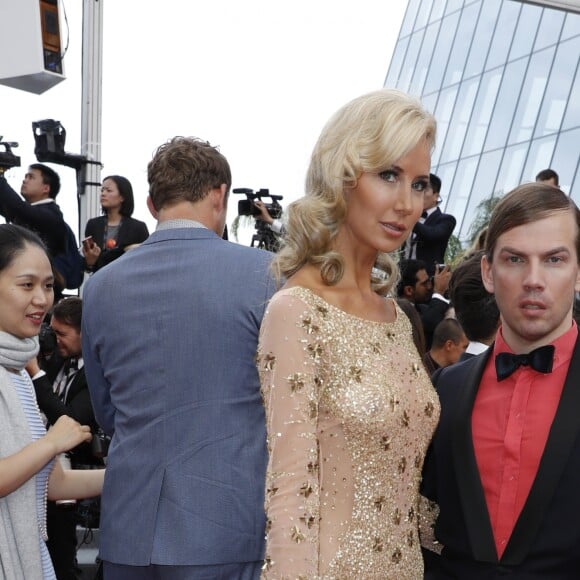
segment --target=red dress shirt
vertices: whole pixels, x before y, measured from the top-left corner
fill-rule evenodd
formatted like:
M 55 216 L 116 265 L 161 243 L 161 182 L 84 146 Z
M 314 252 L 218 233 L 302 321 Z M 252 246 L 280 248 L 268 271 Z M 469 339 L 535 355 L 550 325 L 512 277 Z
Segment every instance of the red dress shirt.
M 495 356 L 501 352 L 512 352 L 503 339 L 501 329 L 497 334 L 493 352 L 485 368 L 472 412 L 472 434 L 476 459 L 484 491 L 498 556 L 501 558 L 534 481 L 561 395 L 578 333 L 575 321 L 570 329 L 552 343 L 555 347 L 553 373 L 543 374 L 525 366 L 520 367 L 509 377 L 498 383 L 495 368 Z

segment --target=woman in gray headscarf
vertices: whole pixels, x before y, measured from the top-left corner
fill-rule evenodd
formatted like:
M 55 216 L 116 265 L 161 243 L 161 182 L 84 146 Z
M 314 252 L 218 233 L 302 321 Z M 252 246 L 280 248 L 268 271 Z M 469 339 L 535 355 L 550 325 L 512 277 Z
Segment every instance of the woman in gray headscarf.
M 26 363 L 38 353 L 38 336 L 43 319 L 53 303 L 53 273 L 45 247 L 36 235 L 17 225 L 0 225 L 0 577 L 47 580 L 56 578 L 46 546 L 46 500 L 94 497 L 101 493 L 104 471 L 66 471 L 54 460 L 57 455 L 91 439 L 90 427 L 79 424 L 68 416 L 62 416 L 47 433 L 37 406 L 32 383 L 24 368 Z

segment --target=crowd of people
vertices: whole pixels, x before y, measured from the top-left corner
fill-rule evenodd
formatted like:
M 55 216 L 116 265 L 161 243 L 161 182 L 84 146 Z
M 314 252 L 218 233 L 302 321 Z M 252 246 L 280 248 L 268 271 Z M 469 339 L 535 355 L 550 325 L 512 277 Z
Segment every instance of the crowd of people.
M 89 220 L 77 259 L 86 273 L 81 297 L 61 297 L 71 278 L 54 259 L 67 253 L 67 227 L 55 200 L 59 187 L 58 174 L 42 164 L 30 165 L 19 196 L 0 175 L 0 213 L 11 223 L 0 225 L 0 568 L 5 579 L 66 580 L 80 577 L 75 559 L 79 501 L 91 497 L 99 506 L 101 576 L 106 580 L 392 579 L 576 578 L 580 536 L 562 522 L 575 513 L 580 475 L 580 422 L 577 418 L 575 297 L 580 288 L 580 210 L 559 188 L 554 170 L 539 172 L 537 182 L 519 185 L 499 202 L 473 247 L 456 264 L 445 263 L 445 250 L 457 221 L 440 210 L 442 182 L 430 169 L 437 122 L 416 98 L 385 88 L 351 100 L 327 120 L 312 153 L 303 197 L 289 205 L 282 223 L 271 224 L 283 241 L 277 254 L 228 242 L 223 236 L 232 177 L 228 161 L 218 149 L 198 138 L 176 137 L 161 145 L 148 165 L 148 207 L 158 226 L 150 236 L 144 223 L 132 218 L 134 199 L 130 181 L 115 174 L 102 180 L 102 217 Z M 257 204 L 265 222 L 268 210 Z

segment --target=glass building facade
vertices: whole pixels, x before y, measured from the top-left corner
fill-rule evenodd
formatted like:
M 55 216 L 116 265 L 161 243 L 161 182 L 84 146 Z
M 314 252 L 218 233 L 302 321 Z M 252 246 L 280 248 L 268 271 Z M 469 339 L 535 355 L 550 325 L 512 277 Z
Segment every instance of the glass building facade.
M 551 167 L 559 174 L 561 188 L 580 203 L 580 14 L 509 0 L 409 0 L 385 83 L 419 97 L 438 120 L 437 146 L 432 159 L 432 171 L 442 178 L 442 210 L 455 216 L 457 224 L 454 234 L 465 242 L 478 204 L 485 199 L 506 193 L 520 183 L 534 180 L 538 171 Z

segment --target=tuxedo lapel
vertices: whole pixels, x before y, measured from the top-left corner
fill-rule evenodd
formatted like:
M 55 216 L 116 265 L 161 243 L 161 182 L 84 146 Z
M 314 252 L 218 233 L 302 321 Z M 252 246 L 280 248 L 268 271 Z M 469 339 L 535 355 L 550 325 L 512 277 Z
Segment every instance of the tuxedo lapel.
M 427 224 L 437 221 L 439 217 L 441 214 L 441 209 L 437 208 L 425 219 L 424 223 Z
M 568 461 L 571 450 L 580 433 L 580 422 L 578 418 L 578 409 L 580 409 L 580 390 L 577 385 L 580 374 L 580 339 L 578 339 L 574 350 L 558 407 L 548 437 L 535 480 L 502 558 L 502 563 L 517 565 L 524 560 L 536 536 L 545 512 L 551 501 L 559 481 Z
M 466 528 L 469 534 L 473 553 L 475 559 L 482 562 L 497 562 L 497 555 L 486 501 L 476 461 L 471 425 L 471 418 L 474 404 L 483 372 L 493 348 L 489 348 L 487 352 L 477 357 L 466 373 L 464 384 L 455 385 L 459 392 L 452 434 L 454 465 Z
M 65 404 L 70 403 L 78 393 L 82 389 L 87 387 L 85 375 L 84 366 L 76 372 L 74 377 L 67 392 Z

